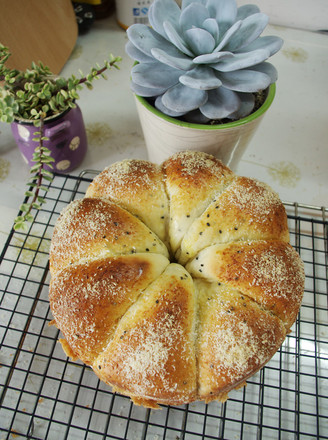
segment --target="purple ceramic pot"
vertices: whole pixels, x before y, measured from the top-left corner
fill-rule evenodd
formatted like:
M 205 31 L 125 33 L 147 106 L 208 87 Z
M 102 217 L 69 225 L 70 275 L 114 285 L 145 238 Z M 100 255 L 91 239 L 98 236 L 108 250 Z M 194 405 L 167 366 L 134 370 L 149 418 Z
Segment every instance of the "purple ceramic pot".
M 53 171 L 61 173 L 69 173 L 80 164 L 85 156 L 87 149 L 87 138 L 82 115 L 80 108 L 78 107 L 69 109 L 63 113 L 54 117 L 45 119 L 44 130 L 44 136 L 50 139 L 43 143 L 51 152 L 51 156 L 55 159 Z M 34 150 L 38 146 L 38 142 L 32 140 L 39 128 L 34 126 L 31 121 L 23 120 L 17 120 L 11 124 L 12 133 L 19 148 L 24 158 L 30 167 L 35 164 L 32 160 Z M 44 168 L 49 169 L 49 167 Z

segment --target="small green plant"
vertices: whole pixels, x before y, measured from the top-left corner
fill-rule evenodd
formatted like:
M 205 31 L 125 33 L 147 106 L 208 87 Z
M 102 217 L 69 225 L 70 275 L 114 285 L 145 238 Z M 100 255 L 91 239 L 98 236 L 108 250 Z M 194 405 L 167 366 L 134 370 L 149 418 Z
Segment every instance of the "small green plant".
M 90 72 L 86 75 L 79 71 L 80 77 L 72 75 L 68 78 L 58 77 L 53 74 L 48 67 L 41 63 L 37 64 L 33 62 L 30 69 L 23 71 L 6 67 L 6 62 L 11 54 L 8 48 L 0 43 L 0 83 L 0 121 L 10 123 L 16 120 L 21 119 L 32 121 L 37 128 L 34 140 L 38 142 L 33 158 L 34 165 L 30 169 L 32 176 L 28 183 L 29 189 L 25 194 L 28 200 L 20 206 L 21 214 L 15 219 L 14 230 L 27 229 L 27 223 L 33 220 L 31 212 L 33 208 L 38 209 L 43 205 L 44 199 L 40 194 L 41 190 L 48 190 L 42 184 L 44 180 L 52 182 L 53 176 L 52 172 L 45 169 L 46 165 L 51 168 L 53 160 L 49 149 L 42 144 L 48 138 L 44 137 L 43 128 L 46 118 L 59 114 L 68 109 L 76 107 L 75 101 L 79 99 L 79 92 L 84 86 L 91 90 L 93 81 L 100 78 L 107 79 L 104 72 L 112 68 L 117 68 L 121 58 L 110 55 L 109 59 L 105 61 L 103 66 L 97 65 L 91 68 Z

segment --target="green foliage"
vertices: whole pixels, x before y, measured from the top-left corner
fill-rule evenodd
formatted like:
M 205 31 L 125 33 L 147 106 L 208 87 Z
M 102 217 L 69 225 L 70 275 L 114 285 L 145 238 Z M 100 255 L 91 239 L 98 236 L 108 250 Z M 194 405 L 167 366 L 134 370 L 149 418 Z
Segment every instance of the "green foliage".
M 84 86 L 91 89 L 93 81 L 100 78 L 107 79 L 104 72 L 113 67 L 117 69 L 121 58 L 110 55 L 108 60 L 104 61 L 103 67 L 97 65 L 91 68 L 90 72 L 85 76 L 81 71 L 79 78 L 72 74 L 69 78 L 58 77 L 53 74 L 48 67 L 41 63 L 37 64 L 32 62 L 30 70 L 22 71 L 6 67 L 6 62 L 11 55 L 9 49 L 0 43 L 0 82 L 4 83 L 0 87 L 0 121 L 10 123 L 17 119 L 26 119 L 32 121 L 36 127 L 40 127 L 39 131 L 35 133 L 35 141 L 39 142 L 34 152 L 33 160 L 35 164 L 30 169 L 32 176 L 28 183 L 29 189 L 25 192 L 26 200 L 20 207 L 21 213 L 15 220 L 14 230 L 24 230 L 28 229 L 27 222 L 33 221 L 32 209 L 40 209 L 45 199 L 40 195 L 40 191 L 46 191 L 46 187 L 41 184 L 44 180 L 51 182 L 54 174 L 45 169 L 46 165 L 51 168 L 54 160 L 51 156 L 51 152 L 43 146 L 43 141 L 47 139 L 43 137 L 43 126 L 45 118 L 61 113 L 67 109 L 75 107 L 75 101 L 80 98 L 78 93 Z
M 41 119 L 40 130 L 34 133 L 35 137 L 33 140 L 38 142 L 38 146 L 34 150 L 32 161 L 36 163 L 30 169 L 31 177 L 28 183 L 29 189 L 25 192 L 26 200 L 20 207 L 21 214 L 14 220 L 14 229 L 17 230 L 26 231 L 28 228 L 27 222 L 32 222 L 34 218 L 31 213 L 32 209 L 39 210 L 45 201 L 44 197 L 40 196 L 40 191 L 46 192 L 47 188 L 42 183 L 43 180 L 48 180 L 50 183 L 53 179 L 53 172 L 43 169 L 46 165 L 52 169 L 52 163 L 54 160 L 51 156 L 50 150 L 43 145 L 43 142 L 49 139 L 43 136 L 43 119 Z
M 84 86 L 91 89 L 93 81 L 101 77 L 106 79 L 104 71 L 113 67 L 117 68 L 121 58 L 110 55 L 109 60 L 105 60 L 103 66 L 92 67 L 89 73 L 85 76 L 81 71 L 81 77 L 79 78 L 72 74 L 69 78 L 57 77 L 51 72 L 49 68 L 41 63 L 37 64 L 33 62 L 30 69 L 24 71 L 20 71 L 16 69 L 7 68 L 5 64 L 10 55 L 9 49 L 0 43 L 0 81 L 4 81 L 4 84 L 0 90 L 0 121 L 12 123 L 15 119 L 39 120 L 61 113 L 70 107 L 74 107 L 74 103 L 79 97 L 78 93 Z

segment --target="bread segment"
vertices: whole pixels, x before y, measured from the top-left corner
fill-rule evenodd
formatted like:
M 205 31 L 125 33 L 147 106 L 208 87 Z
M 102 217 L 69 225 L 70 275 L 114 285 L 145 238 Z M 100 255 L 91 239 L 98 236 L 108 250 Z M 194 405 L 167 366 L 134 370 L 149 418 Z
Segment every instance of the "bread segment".
M 276 352 L 286 336 L 286 330 L 280 319 L 261 307 L 248 297 L 233 289 L 215 282 L 210 283 L 200 279 L 195 281 L 198 293 L 199 313 L 199 329 L 197 350 L 198 354 L 198 368 L 199 398 L 207 402 L 214 399 L 226 400 L 229 391 L 243 384 L 248 377 L 252 375 L 267 363 Z
M 289 234 L 285 209 L 277 194 L 265 184 L 254 179 L 243 177 L 236 177 L 230 185 L 208 207 L 192 224 L 184 236 L 181 245 L 179 260 L 183 265 L 202 249 L 215 244 L 249 240 L 277 240 L 289 242 Z
M 52 274 L 82 258 L 88 258 L 101 255 L 102 251 L 114 255 L 131 254 L 140 252 L 159 253 L 168 257 L 168 252 L 166 247 L 156 235 L 137 218 L 119 206 L 105 199 L 84 198 L 70 203 L 57 221 L 51 244 L 50 265 Z
M 91 363 L 105 347 L 110 339 L 120 318 L 137 299 L 150 283 L 157 279 L 169 264 L 167 258 L 161 255 L 138 254 L 133 255 L 114 257 L 109 256 L 104 258 L 87 261 L 82 261 L 77 264 L 72 265 L 57 273 L 56 277 L 52 278 L 49 293 L 50 305 L 57 327 L 60 328 L 66 339 L 64 345 L 72 357 L 79 358 L 87 364 Z
M 113 201 L 140 219 L 164 242 L 167 235 L 166 227 L 168 220 L 168 201 L 164 185 L 162 173 L 159 166 L 148 161 L 132 159 L 115 163 L 107 168 L 96 177 L 90 185 L 86 193 L 86 197 L 103 197 Z
M 196 399 L 197 394 L 196 385 L 195 326 L 195 313 L 196 307 L 193 281 L 190 276 L 182 266 L 175 264 L 170 264 L 162 275 L 152 283 L 135 304 L 127 312 L 121 320 L 112 341 L 94 362 L 93 369 L 101 379 L 119 389 L 122 393 L 130 395 L 136 403 L 151 407 L 156 407 L 156 403 L 165 403 L 178 404 Z
M 186 232 L 195 219 L 201 215 L 208 205 L 232 180 L 234 176 L 231 170 L 221 163 L 222 162 L 212 156 L 199 152 L 183 152 L 177 154 L 163 163 L 162 168 L 165 175 L 166 186 L 170 202 L 169 237 L 172 253 L 175 254 Z
M 280 318 L 288 331 L 296 319 L 297 314 L 302 300 L 304 288 L 304 273 L 303 264 L 298 254 L 289 243 L 271 241 L 250 241 L 210 246 L 199 253 L 197 257 L 187 264 L 186 268 L 193 276 L 203 278 L 209 281 L 219 282 L 238 290 L 251 298 L 264 308 L 268 310 Z

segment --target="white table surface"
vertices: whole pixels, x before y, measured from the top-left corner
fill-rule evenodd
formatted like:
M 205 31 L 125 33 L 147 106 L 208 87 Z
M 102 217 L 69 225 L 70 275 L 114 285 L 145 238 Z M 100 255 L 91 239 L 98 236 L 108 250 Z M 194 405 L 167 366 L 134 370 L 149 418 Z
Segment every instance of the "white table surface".
M 281 36 L 285 42 L 282 50 L 270 59 L 277 68 L 279 73 L 276 97 L 242 159 L 237 170 L 238 174 L 254 177 L 267 183 L 278 192 L 282 200 L 320 206 L 328 206 L 328 82 L 328 35 L 305 30 L 269 25 L 264 33 Z M 127 39 L 125 31 L 119 27 L 114 15 L 106 19 L 96 21 L 88 33 L 78 37 L 75 49 L 62 71 L 62 75 L 77 73 L 79 69 L 86 73 L 91 65 L 97 62 L 101 64 L 109 52 L 123 57 L 120 71 L 114 70 L 108 73 L 108 81 L 101 80 L 95 83 L 93 91 L 83 90 L 80 94 L 79 104 L 82 110 L 88 135 L 89 149 L 86 157 L 80 167 L 71 174 L 76 174 L 85 169 L 101 170 L 113 162 L 127 158 L 148 158 L 132 93 L 129 87 L 129 78 L 132 61 L 125 53 L 125 46 Z M 9 125 L 0 122 L 0 250 L 2 250 L 24 197 L 29 171 L 14 142 Z

